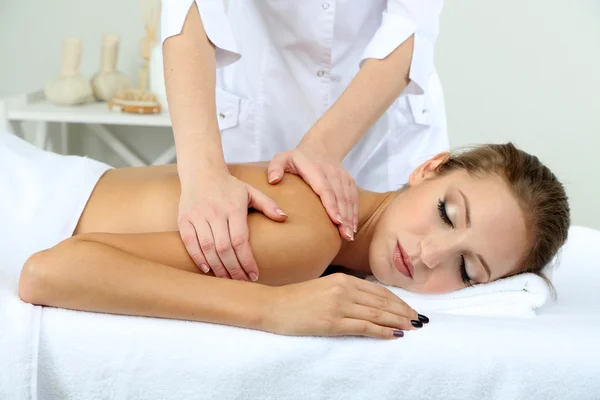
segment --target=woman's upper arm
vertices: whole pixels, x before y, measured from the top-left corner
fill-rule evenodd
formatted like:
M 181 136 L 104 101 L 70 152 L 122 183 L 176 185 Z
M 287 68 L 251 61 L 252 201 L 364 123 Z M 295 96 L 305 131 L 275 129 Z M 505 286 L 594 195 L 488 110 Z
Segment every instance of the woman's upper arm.
M 266 194 L 271 195 L 286 212 L 288 216 L 287 220 L 281 223 L 272 221 L 259 212 L 249 214 L 250 242 L 253 253 L 259 268 L 259 282 L 270 285 L 281 285 L 300 282 L 319 277 L 338 253 L 341 246 L 341 240 L 336 227 L 330 220 L 320 201 L 319 197 L 297 176 L 286 175 L 283 181 L 276 186 L 277 190 Z
M 196 7 L 192 7 L 194 0 L 162 0 L 161 25 L 161 43 L 164 44 L 167 39 L 172 36 L 179 35 L 182 31 L 186 17 L 192 8 L 197 9 L 201 19 L 207 37 L 215 46 L 216 67 L 220 68 L 230 64 L 236 61 L 241 57 L 237 49 L 237 44 L 230 23 L 223 6 L 223 0 L 205 0 L 196 2 Z

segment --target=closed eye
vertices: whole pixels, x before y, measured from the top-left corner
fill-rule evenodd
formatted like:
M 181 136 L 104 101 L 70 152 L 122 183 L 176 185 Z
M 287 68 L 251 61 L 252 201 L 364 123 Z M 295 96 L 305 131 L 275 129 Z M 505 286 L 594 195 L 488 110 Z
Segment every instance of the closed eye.
M 440 199 L 437 206 L 441 219 L 449 226 L 454 230 L 454 225 L 450 219 L 447 213 L 446 208 L 446 201 L 441 199 Z M 461 255 L 460 271 L 460 275 L 461 279 L 466 286 L 472 286 L 472 280 L 469 276 L 466 270 L 466 266 L 464 257 L 465 256 Z
M 438 209 L 440 216 L 445 223 L 451 227 L 454 228 L 454 226 L 447 213 L 446 208 L 446 201 L 440 199 L 438 202 Z

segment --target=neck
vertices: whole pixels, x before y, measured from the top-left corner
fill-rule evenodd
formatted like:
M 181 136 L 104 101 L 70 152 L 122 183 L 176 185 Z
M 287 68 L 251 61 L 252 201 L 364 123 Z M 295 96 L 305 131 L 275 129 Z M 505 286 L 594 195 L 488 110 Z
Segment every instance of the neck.
M 340 250 L 332 262 L 332 264 L 342 266 L 351 270 L 367 273 L 371 272 L 369 261 L 369 249 L 376 227 L 384 212 L 392 201 L 397 196 L 398 192 L 377 193 L 368 191 L 361 191 L 359 194 L 359 204 L 360 208 L 358 230 L 355 236 L 355 240 L 351 242 L 344 241 Z

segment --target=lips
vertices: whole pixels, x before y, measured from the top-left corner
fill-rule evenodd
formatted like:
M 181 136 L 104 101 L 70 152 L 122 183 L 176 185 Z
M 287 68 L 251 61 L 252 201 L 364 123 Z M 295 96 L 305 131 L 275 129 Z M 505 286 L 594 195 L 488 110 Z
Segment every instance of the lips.
M 402 247 L 398 241 L 398 243 L 394 250 L 393 255 L 393 261 L 394 265 L 399 272 L 403 275 L 413 280 L 414 268 L 410 260 L 410 258 L 406 252 Z

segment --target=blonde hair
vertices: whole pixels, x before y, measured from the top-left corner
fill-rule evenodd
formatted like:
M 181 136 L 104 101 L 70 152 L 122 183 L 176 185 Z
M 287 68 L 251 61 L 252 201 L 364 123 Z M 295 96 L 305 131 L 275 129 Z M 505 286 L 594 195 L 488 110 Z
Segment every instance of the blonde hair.
M 541 270 L 550 262 L 567 239 L 570 222 L 570 209 L 567 196 L 563 186 L 552 172 L 536 157 L 516 148 L 511 142 L 506 144 L 488 144 L 455 154 L 451 154 L 448 160 L 437 167 L 436 172 L 442 174 L 459 169 L 464 170 L 474 177 L 489 174 L 497 174 L 503 178 L 518 201 L 525 216 L 530 240 L 529 251 L 523 258 L 522 264 L 516 273 L 531 272 L 541 277 L 552 287 L 551 283 Z

